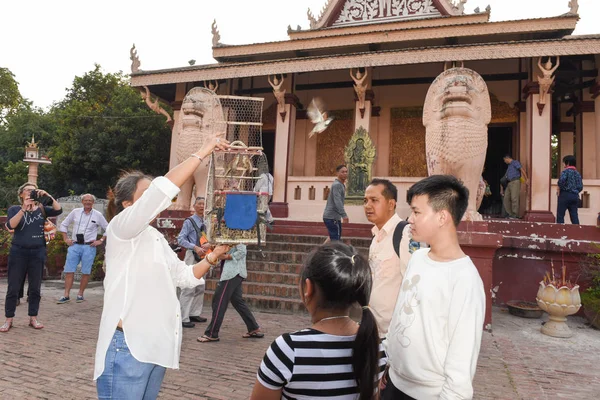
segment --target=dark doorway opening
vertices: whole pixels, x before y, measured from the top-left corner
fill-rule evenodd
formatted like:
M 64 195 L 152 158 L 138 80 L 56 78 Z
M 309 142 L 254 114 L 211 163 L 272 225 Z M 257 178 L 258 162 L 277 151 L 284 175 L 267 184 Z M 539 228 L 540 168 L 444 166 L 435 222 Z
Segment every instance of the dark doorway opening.
M 490 217 L 502 217 L 502 202 L 503 198 L 500 194 L 500 180 L 505 174 L 507 167 L 502 158 L 506 154 L 512 154 L 513 132 L 513 128 L 508 126 L 502 126 L 498 127 L 488 127 L 488 145 L 483 173 L 483 177 L 490 186 L 492 194 L 488 197 L 484 197 L 479 212 L 483 215 Z
M 275 132 L 272 131 L 262 132 L 262 136 L 263 152 L 267 158 L 269 170 L 271 174 L 274 174 L 273 166 L 274 166 L 275 141 Z

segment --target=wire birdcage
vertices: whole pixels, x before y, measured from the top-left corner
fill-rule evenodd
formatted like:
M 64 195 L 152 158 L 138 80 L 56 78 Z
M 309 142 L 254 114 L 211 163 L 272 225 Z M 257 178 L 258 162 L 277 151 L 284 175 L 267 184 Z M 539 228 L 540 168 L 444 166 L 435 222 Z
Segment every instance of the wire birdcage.
M 264 99 L 234 96 L 218 96 L 222 108 L 226 129 L 225 137 L 232 143 L 228 151 L 215 151 L 210 159 L 205 206 L 205 224 L 209 242 L 217 244 L 263 244 L 266 239 L 266 214 L 268 209 L 269 195 L 268 191 L 260 191 L 260 185 L 257 185 L 263 174 L 268 174 L 268 163 L 262 147 L 262 103 Z

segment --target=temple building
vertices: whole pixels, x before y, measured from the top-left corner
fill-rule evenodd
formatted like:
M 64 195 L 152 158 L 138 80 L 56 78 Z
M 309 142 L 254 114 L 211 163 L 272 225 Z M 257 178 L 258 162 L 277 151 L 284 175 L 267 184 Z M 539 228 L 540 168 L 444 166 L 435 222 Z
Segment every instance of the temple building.
M 447 68 L 462 66 L 476 71 L 487 84 L 491 105 L 491 120 L 488 126 L 488 145 L 483 175 L 493 191 L 478 210 L 485 216 L 499 216 L 502 208 L 499 182 L 506 169 L 502 156 L 508 153 L 521 162 L 530 178 L 529 185 L 521 188 L 521 213 L 527 221 L 554 222 L 557 203 L 556 188 L 563 155 L 574 154 L 584 181 L 579 216 L 582 224 L 595 225 L 600 205 L 600 105 L 600 85 L 597 80 L 600 63 L 600 35 L 572 36 L 579 19 L 577 0 L 565 1 L 565 14 L 547 18 L 490 22 L 491 8 L 464 13 L 464 0 L 329 0 L 318 17 L 308 12 L 310 27 L 306 29 L 288 27 L 289 40 L 241 45 L 222 45 L 217 27 L 213 24 L 213 56 L 217 63 L 150 71 L 140 70 L 136 55 L 132 54 L 131 84 L 170 105 L 174 111 L 171 144 L 171 168 L 175 164 L 182 99 L 195 86 L 210 87 L 220 95 L 263 97 L 263 145 L 274 176 L 274 195 L 271 209 L 274 217 L 300 221 L 320 221 L 336 166 L 345 163 L 356 167 L 349 184 L 360 187 L 372 177 L 385 177 L 395 183 L 399 191 L 398 213 L 405 218 L 410 213 L 403 199 L 409 186 L 427 175 L 423 110 L 427 92 L 435 78 Z M 323 109 L 335 119 L 324 132 L 308 137 L 314 126 L 306 113 L 314 98 L 320 98 Z M 346 209 L 352 222 L 367 222 L 361 204 L 347 204 Z

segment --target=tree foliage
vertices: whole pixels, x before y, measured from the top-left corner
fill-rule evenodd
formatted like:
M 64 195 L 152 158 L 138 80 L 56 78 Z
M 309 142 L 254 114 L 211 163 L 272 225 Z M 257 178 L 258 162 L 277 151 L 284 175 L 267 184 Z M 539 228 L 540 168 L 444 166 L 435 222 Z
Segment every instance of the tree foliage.
M 139 169 L 149 174 L 162 176 L 168 169 L 169 152 L 171 132 L 163 116 L 155 114 L 145 104 L 138 91 L 130 87 L 123 73 L 104 73 L 97 64 L 93 70 L 75 78 L 64 99 L 56 103 L 46 112 L 32 107 L 30 103 L 23 102 L 12 115 L 8 115 L 5 126 L 0 126 L 0 172 L 9 166 L 9 162 L 15 163 L 23 159 L 25 143 L 34 135 L 42 150 L 52 159 L 52 164 L 40 166 L 38 184 L 55 196 L 64 196 L 73 192 L 78 194 L 89 192 L 99 197 L 105 197 L 107 188 L 114 183 L 121 170 Z M 0 176 L 0 187 L 4 188 L 22 180 L 10 178 L 10 183 Z M 10 169 L 14 174 L 20 168 L 10 165 Z
M 5 123 L 6 117 L 14 112 L 18 107 L 22 103 L 23 99 L 18 88 L 18 84 L 13 73 L 7 68 L 0 67 L 0 125 Z

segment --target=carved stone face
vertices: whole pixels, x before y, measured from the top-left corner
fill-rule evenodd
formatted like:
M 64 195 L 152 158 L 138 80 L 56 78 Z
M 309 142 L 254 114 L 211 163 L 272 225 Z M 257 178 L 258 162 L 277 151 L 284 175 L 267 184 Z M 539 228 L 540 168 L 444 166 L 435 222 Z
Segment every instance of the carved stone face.
M 469 119 L 474 119 L 486 125 L 489 123 L 491 116 L 491 109 L 487 87 L 484 81 L 476 72 L 466 68 L 452 68 L 444 72 L 438 76 L 429 89 L 424 106 L 423 122 L 426 128 L 431 124 L 448 117 L 457 116 Z

